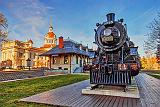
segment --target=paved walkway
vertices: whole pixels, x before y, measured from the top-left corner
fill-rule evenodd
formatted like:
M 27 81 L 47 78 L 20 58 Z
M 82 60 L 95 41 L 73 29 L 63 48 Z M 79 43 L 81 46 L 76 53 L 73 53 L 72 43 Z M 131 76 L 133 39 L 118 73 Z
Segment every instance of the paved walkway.
M 9 72 L 5 71 L 0 71 L 0 81 L 5 81 L 12 80 L 21 79 L 30 78 L 44 76 L 44 72 L 42 71 L 7 71 Z
M 91 95 L 83 95 L 81 94 L 81 90 L 85 88 L 89 85 L 89 81 L 88 80 L 70 85 L 62 87 L 55 89 L 42 93 L 29 97 L 23 99 L 20 101 L 32 102 L 49 104 L 54 105 L 66 106 L 79 107 L 142 107 L 160 107 L 160 80 L 154 78 L 146 74 L 142 73 L 136 77 L 136 81 L 137 80 L 140 93 L 140 99 L 126 98 L 109 96 Z

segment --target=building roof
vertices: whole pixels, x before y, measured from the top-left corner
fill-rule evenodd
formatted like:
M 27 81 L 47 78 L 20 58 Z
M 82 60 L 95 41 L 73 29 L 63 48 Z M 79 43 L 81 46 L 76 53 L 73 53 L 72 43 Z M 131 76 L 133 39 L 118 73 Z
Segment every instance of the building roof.
M 83 55 L 90 57 L 93 57 L 94 56 L 94 52 L 88 52 L 82 49 L 81 51 L 76 42 L 73 42 L 73 40 L 66 39 L 68 40 L 64 40 L 64 48 L 59 48 L 58 45 L 54 48 L 53 48 L 50 50 L 40 55 L 40 56 L 44 56 L 55 55 L 62 54 L 73 53 Z
M 33 42 L 30 38 L 30 40 L 27 41 L 33 44 Z
M 50 48 L 55 47 L 56 44 L 44 44 L 42 48 Z
M 52 32 L 48 32 L 46 36 L 48 38 L 56 38 L 56 35 Z
M 88 51 L 89 57 L 90 58 L 94 58 L 95 56 L 95 51 Z

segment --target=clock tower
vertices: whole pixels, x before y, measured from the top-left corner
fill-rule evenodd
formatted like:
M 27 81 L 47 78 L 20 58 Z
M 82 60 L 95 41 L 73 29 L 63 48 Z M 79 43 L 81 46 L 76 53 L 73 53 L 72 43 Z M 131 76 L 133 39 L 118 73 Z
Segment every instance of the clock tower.
M 50 24 L 49 29 L 47 35 L 46 33 L 44 40 L 45 38 L 44 42 L 44 46 L 42 47 L 47 48 L 47 50 L 55 47 L 57 43 L 57 41 L 55 33 L 53 32 L 52 19 L 50 19 Z

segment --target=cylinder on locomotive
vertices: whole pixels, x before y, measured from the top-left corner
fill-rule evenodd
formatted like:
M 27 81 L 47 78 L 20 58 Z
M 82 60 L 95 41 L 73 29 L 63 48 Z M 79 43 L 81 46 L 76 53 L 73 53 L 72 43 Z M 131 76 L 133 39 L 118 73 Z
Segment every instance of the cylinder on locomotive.
M 126 24 L 123 24 L 123 19 L 121 19 L 117 21 L 115 19 L 115 15 L 114 13 L 110 13 L 106 15 L 107 17 L 107 21 L 102 23 L 103 24 L 96 23 L 97 29 L 95 29 L 95 42 L 98 46 L 95 57 L 96 59 L 93 63 L 93 64 L 90 71 L 90 82 L 91 84 L 110 85 L 123 85 L 125 86 L 131 84 L 131 77 L 134 76 L 138 75 L 140 68 L 139 58 L 137 49 L 139 48 L 137 47 L 135 47 L 134 44 L 130 39 L 127 34 L 127 29 Z

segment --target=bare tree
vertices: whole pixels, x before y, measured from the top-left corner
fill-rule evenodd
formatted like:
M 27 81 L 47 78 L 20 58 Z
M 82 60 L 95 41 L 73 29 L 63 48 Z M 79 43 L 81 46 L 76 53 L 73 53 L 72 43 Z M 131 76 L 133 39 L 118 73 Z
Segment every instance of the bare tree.
M 149 27 L 149 32 L 146 36 L 148 37 L 146 41 L 145 42 L 144 47 L 146 51 L 150 51 L 154 52 L 157 56 L 158 60 L 160 55 L 159 56 L 160 51 L 159 53 L 160 49 L 159 51 L 160 41 L 160 13 L 158 13 L 157 18 L 156 18 L 149 24 L 148 29 Z
M 0 42 L 4 40 L 7 36 L 8 32 L 7 34 L 7 30 L 8 26 L 6 17 L 0 12 Z

